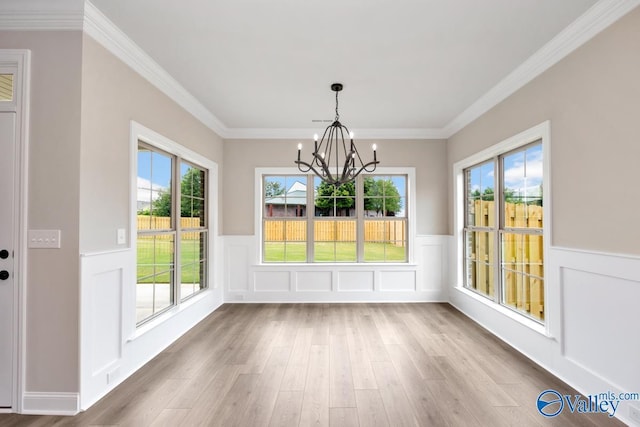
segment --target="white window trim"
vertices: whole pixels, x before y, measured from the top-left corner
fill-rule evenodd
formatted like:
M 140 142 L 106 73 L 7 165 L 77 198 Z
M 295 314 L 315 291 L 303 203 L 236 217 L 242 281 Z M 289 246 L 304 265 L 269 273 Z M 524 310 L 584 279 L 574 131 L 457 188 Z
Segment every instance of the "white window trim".
M 508 317 L 533 329 L 548 336 L 559 336 L 559 331 L 555 330 L 559 316 L 559 292 L 550 293 L 551 286 L 549 282 L 552 278 L 549 259 L 552 231 L 551 203 L 550 132 L 550 120 L 541 123 L 457 162 L 453 166 L 453 229 L 454 239 L 453 250 L 455 266 L 452 281 L 454 290 L 470 296 L 479 302 L 489 306 Z M 476 293 L 464 287 L 464 199 L 465 195 L 464 186 L 464 170 L 468 168 L 533 142 L 541 139 L 543 154 L 543 193 L 544 197 L 543 210 L 545 221 L 543 229 L 543 248 L 545 256 L 545 277 L 544 282 L 545 304 L 545 318 L 544 325 Z
M 263 175 L 308 175 L 308 173 L 303 173 L 294 167 L 263 167 L 255 169 L 254 224 L 256 244 L 256 249 L 257 247 L 255 265 L 272 266 L 292 265 L 327 266 L 374 266 L 378 265 L 391 266 L 395 266 L 400 265 L 405 266 L 414 264 L 414 243 L 416 235 L 416 210 L 415 167 L 377 167 L 375 173 L 370 174 L 364 173 L 360 175 L 407 175 L 407 199 L 408 209 L 407 213 L 408 231 L 408 247 L 407 262 L 397 263 L 377 263 L 373 262 L 339 263 L 324 262 L 320 263 L 311 262 L 299 263 L 263 263 L 263 247 L 262 240 L 263 236 L 262 223 L 262 211 Z
M 137 268 L 132 269 L 132 274 L 129 281 L 132 285 L 126 288 L 130 293 L 125 296 L 123 304 L 124 319 L 128 329 L 126 336 L 136 337 L 162 323 L 200 299 L 205 294 L 218 287 L 219 267 L 216 262 L 218 241 L 218 200 L 215 195 L 218 189 L 218 167 L 217 163 L 146 127 L 135 121 L 131 121 L 130 134 L 130 211 L 129 248 L 131 252 L 133 266 L 137 266 L 137 213 L 135 208 L 137 204 L 137 157 L 139 141 L 144 142 L 187 161 L 208 169 L 207 197 L 208 209 L 208 224 L 207 273 L 208 287 L 185 301 L 181 301 L 177 298 L 174 306 L 164 312 L 144 323 L 140 327 L 136 327 L 136 318 L 135 305 L 136 299 L 135 288 Z

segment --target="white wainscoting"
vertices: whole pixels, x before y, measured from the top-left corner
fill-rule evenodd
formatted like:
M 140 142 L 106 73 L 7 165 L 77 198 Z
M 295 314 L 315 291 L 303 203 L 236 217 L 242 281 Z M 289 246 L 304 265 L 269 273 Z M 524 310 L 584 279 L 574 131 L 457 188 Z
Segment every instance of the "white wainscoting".
M 447 301 L 449 236 L 418 236 L 414 242 L 414 264 L 260 264 L 258 258 L 258 250 L 255 236 L 224 236 L 225 268 L 225 302 L 372 302 L 419 301 Z
M 85 410 L 150 360 L 222 304 L 222 289 L 215 282 L 216 273 L 212 274 L 210 288 L 140 328 L 135 328 L 135 252 L 129 248 L 124 250 L 81 255 L 80 374 L 80 409 Z M 31 396 L 36 404 L 48 396 Z
M 503 310 L 496 310 L 481 297 L 477 297 L 453 284 L 450 293 L 450 302 L 460 310 L 585 395 L 590 395 L 611 391 L 615 393 L 626 392 L 632 393 L 640 392 L 640 309 L 640 258 L 622 255 L 598 253 L 553 247 L 546 257 L 547 293 L 547 324 L 546 333 L 531 328 Z M 621 402 L 615 417 L 631 425 L 640 425 L 630 417 L 631 407 L 640 410 L 640 401 Z

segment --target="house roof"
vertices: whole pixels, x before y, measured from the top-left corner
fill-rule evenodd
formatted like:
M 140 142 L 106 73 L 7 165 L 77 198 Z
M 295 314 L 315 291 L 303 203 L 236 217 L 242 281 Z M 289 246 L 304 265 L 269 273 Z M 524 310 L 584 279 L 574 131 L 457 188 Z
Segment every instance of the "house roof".
M 284 195 L 280 195 L 273 197 L 265 199 L 265 204 L 272 205 L 295 205 L 306 206 L 307 202 L 306 200 L 307 196 L 306 185 L 299 181 L 296 181 L 287 191 Z

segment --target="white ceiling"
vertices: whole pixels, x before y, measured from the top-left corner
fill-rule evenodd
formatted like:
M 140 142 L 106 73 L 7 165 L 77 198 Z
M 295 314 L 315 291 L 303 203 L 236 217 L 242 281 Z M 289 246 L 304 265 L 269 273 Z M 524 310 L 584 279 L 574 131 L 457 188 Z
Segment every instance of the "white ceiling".
M 592 0 L 386 0 L 275 0 L 196 0 L 180 2 L 173 0 L 91 0 L 94 5 L 166 70 L 227 127 L 234 129 L 303 128 L 318 129 L 325 125 L 311 123 L 315 119 L 332 119 L 334 115 L 334 93 L 329 89 L 332 82 L 343 82 L 344 90 L 340 95 L 340 112 L 343 122 L 353 129 L 442 129 L 596 2 Z
M 328 120 L 334 117 L 334 93 L 329 89 L 332 81 L 345 84 L 340 97 L 341 120 L 358 134 L 393 137 L 432 136 L 448 137 L 639 4 L 639 0 L 272 0 L 21 0 L 0 0 L 0 29 L 78 29 L 82 28 L 223 137 L 272 137 L 310 134 L 326 126 L 311 120 Z M 167 76 L 156 63 L 172 76 Z

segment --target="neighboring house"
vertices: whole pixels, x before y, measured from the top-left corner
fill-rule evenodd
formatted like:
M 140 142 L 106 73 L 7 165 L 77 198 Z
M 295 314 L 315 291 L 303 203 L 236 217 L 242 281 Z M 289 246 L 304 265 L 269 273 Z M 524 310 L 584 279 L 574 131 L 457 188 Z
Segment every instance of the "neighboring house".
M 296 181 L 286 192 L 286 193 L 265 199 L 265 212 L 267 217 L 305 217 L 307 210 L 307 194 L 306 185 L 299 181 Z

